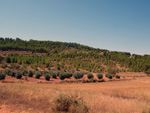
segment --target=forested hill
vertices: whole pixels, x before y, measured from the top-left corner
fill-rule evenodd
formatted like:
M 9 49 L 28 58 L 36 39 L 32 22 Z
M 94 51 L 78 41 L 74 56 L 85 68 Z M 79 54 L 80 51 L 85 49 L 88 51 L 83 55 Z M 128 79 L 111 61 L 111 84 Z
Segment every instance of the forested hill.
M 55 67 L 59 70 L 62 70 L 67 71 L 76 69 L 77 70 L 81 69 L 86 70 L 92 72 L 100 72 L 113 71 L 111 70 L 118 72 L 123 71 L 146 72 L 150 72 L 150 55 L 143 55 L 145 56 L 137 55 L 131 55 L 130 53 L 126 52 L 112 52 L 107 50 L 101 49 L 97 49 L 75 43 L 56 42 L 50 41 L 39 41 L 35 40 L 25 41 L 18 38 L 14 39 L 8 38 L 0 38 L 0 50 L 3 51 L 1 55 L 0 56 L 1 67 L 5 67 L 4 65 L 8 64 L 8 63 L 12 65 L 18 65 L 22 67 L 29 67 L 29 66 L 33 68 L 39 67 L 43 67 L 48 68 Z M 27 51 L 25 52 L 22 55 L 18 54 L 6 54 L 8 50 L 9 51 Z M 43 55 L 38 55 L 34 53 L 47 53 Z
M 100 52 L 106 51 L 108 50 L 97 49 L 87 46 L 82 45 L 75 43 L 58 42 L 50 41 L 41 41 L 33 40 L 25 41 L 18 38 L 14 39 L 10 38 L 0 38 L 0 50 L 6 51 L 9 50 L 14 50 L 27 51 L 38 52 L 43 53 L 47 53 L 54 49 L 58 51 L 58 52 L 64 50 L 72 48 L 76 48 L 75 49 L 90 51 L 89 50 Z

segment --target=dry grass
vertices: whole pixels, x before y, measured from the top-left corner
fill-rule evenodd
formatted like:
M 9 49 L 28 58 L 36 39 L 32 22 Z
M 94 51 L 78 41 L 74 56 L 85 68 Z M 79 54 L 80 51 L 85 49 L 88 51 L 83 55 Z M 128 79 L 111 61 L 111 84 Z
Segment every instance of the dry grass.
M 110 82 L 94 83 L 88 83 L 60 84 L 48 84 L 26 83 L 0 83 L 0 105 L 3 110 L 3 106 L 13 112 L 20 113 L 20 112 L 29 113 L 51 113 L 53 112 L 51 108 L 54 98 L 61 94 L 65 94 L 70 96 L 75 95 L 79 96 L 77 97 L 83 99 L 89 109 L 89 113 L 149 113 L 150 111 L 150 78 L 142 78 L 144 77 L 137 79 L 129 81 L 114 81 Z

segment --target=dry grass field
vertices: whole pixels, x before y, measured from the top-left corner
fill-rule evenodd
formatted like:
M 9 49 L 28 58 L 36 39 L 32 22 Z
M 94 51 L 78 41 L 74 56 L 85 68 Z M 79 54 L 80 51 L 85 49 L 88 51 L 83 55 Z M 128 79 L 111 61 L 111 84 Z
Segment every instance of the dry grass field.
M 138 76 L 140 77 L 134 77 L 134 79 L 123 81 L 110 81 L 98 83 L 70 83 L 56 84 L 32 83 L 22 82 L 10 83 L 7 81 L 6 83 L 2 82 L 0 82 L 0 113 L 51 113 L 56 112 L 52 110 L 52 109 L 54 105 L 54 99 L 63 94 L 66 95 L 75 97 L 79 100 L 81 100 L 82 98 L 83 103 L 87 106 L 88 110 L 89 113 L 149 113 L 150 111 L 150 78 L 145 76 L 146 77 L 142 77 Z

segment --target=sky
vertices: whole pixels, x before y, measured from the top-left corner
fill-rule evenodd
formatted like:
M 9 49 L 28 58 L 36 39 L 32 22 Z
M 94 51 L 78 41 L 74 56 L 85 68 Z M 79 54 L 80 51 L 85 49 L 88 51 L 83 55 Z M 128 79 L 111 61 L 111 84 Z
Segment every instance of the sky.
M 113 51 L 117 51 L 130 52 L 133 54 L 150 54 L 150 0 L 0 0 L 0 37 L 7 37 L 14 38 L 18 37 L 25 40 L 33 39 L 38 40 L 49 40 L 53 41 L 74 42 L 81 44 L 90 46 L 96 48 L 105 49 Z

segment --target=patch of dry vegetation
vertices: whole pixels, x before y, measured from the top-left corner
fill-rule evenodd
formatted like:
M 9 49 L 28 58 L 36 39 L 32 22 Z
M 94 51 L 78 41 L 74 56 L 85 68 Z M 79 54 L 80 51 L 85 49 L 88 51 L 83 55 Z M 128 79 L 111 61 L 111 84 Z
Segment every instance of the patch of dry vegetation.
M 74 106 L 77 99 L 79 102 L 80 98 L 84 103 L 79 105 L 83 105 L 82 108 L 83 109 L 85 105 L 87 107 L 89 112 L 92 113 L 145 113 L 149 113 L 150 111 L 150 90 L 149 92 L 150 86 L 150 78 L 143 78 L 139 79 L 128 81 L 117 81 L 107 82 L 97 83 L 93 83 L 87 84 L 89 83 L 60 84 L 38 84 L 30 83 L 32 84 L 26 83 L 0 83 L 0 106 L 4 106 L 14 112 L 18 112 L 37 113 L 37 112 L 44 113 L 51 113 L 57 111 L 59 112 L 59 110 L 56 110 L 54 106 L 60 104 L 56 104 L 56 100 L 60 100 L 59 95 L 66 95 L 67 99 L 70 99 L 66 102 L 72 103 L 69 105 L 74 107 L 68 108 L 69 113 L 69 109 L 73 111 L 77 111 L 76 110 Z M 60 107 L 64 108 L 61 104 Z

